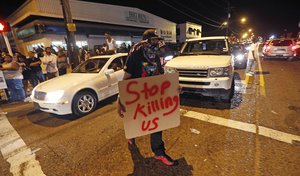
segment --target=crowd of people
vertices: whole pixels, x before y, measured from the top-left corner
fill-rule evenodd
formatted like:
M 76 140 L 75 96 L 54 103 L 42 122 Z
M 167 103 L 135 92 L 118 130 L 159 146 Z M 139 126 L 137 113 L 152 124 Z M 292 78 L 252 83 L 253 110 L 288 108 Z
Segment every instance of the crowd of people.
M 24 101 L 31 93 L 31 91 L 37 84 L 49 79 L 66 74 L 67 70 L 70 66 L 69 58 L 67 56 L 67 52 L 65 48 L 57 46 L 44 47 L 43 45 L 39 45 L 31 51 L 26 54 L 26 56 L 21 53 L 17 51 L 13 52 L 13 55 L 9 55 L 7 50 L 1 51 L 0 62 L 0 70 L 2 70 L 8 87 L 5 91 L 7 97 L 10 102 L 19 101 Z M 109 32 L 105 32 L 105 42 L 101 45 L 97 45 L 94 50 L 90 50 L 84 47 L 79 49 L 80 58 L 80 62 L 83 62 L 88 59 L 92 56 L 101 55 L 106 55 L 118 53 L 123 52 L 121 53 L 127 52 L 128 53 L 131 47 L 134 43 L 131 45 L 124 43 L 117 47 L 115 39 L 111 36 Z
M 67 73 L 67 69 L 69 66 L 69 62 L 65 50 L 61 49 L 57 52 L 51 47 L 46 47 L 44 50 L 42 46 L 29 52 L 28 52 L 26 56 L 18 52 L 14 52 L 13 56 L 4 51 L 1 52 L 0 61 L 0 69 L 3 73 L 5 81 L 7 85 L 7 89 L 5 89 L 5 93 L 9 101 L 10 102 L 21 101 L 25 101 L 26 97 L 30 96 L 32 88 L 44 81 Z

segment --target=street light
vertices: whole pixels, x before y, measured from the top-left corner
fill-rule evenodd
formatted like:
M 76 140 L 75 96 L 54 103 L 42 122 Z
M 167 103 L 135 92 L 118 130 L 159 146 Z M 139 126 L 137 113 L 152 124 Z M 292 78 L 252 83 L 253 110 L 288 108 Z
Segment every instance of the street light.
M 222 23 L 222 26 L 227 26 L 228 24 L 228 22 L 226 21 Z
M 242 37 L 243 38 L 245 39 L 248 35 L 248 33 L 244 33 Z
M 248 32 L 252 32 L 252 31 L 251 27 L 248 31 Z
M 245 23 L 246 22 L 246 18 L 244 17 L 242 18 L 241 19 L 241 23 Z

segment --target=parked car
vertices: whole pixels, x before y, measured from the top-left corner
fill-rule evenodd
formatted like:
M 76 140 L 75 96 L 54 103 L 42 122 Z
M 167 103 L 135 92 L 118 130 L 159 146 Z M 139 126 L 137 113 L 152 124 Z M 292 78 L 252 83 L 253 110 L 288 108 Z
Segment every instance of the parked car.
M 116 94 L 118 94 L 118 81 L 122 80 L 124 73 L 123 69 L 127 57 L 127 53 L 119 53 L 112 55 L 96 56 L 89 59 L 77 66 L 71 73 L 51 79 L 36 86 L 33 90 L 31 97 L 35 107 L 43 111 L 60 115 L 71 114 L 78 116 L 82 116 L 94 111 L 98 102 Z
M 231 44 L 230 47 L 230 51 L 234 59 L 234 67 L 237 68 L 246 68 L 248 59 L 247 58 L 248 52 L 245 48 L 243 44 Z
M 264 59 L 268 59 L 273 58 L 278 59 L 282 58 L 283 59 L 290 59 L 290 60 L 296 57 L 296 44 L 293 39 L 287 39 L 284 38 L 280 39 L 272 39 L 268 45 L 265 50 L 265 54 L 263 56 Z
M 182 87 L 182 92 L 198 93 L 205 96 L 211 96 L 216 97 L 220 100 L 225 101 L 230 101 L 233 96 L 234 92 L 234 73 L 233 60 L 231 55 L 229 49 L 228 37 L 219 36 L 221 37 L 204 37 L 200 39 L 193 39 L 189 40 L 184 44 L 182 48 L 179 56 L 173 59 L 166 63 L 165 68 L 166 73 L 179 72 L 179 82 Z

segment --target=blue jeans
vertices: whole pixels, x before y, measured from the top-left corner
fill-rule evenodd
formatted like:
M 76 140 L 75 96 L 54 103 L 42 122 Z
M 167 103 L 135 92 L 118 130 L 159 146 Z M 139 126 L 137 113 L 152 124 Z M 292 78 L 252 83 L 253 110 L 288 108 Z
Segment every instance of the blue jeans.
M 255 67 L 256 61 L 253 59 L 248 59 L 246 70 L 246 73 L 253 72 L 255 71 Z
M 8 89 L 10 92 L 10 97 L 9 101 L 13 102 L 16 101 L 23 101 L 25 98 L 25 93 L 23 87 L 22 79 L 7 79 L 6 81 Z
M 43 71 L 39 71 L 37 72 L 32 74 L 31 79 L 31 83 L 33 87 L 33 88 L 38 85 L 39 81 L 40 83 L 45 81 L 45 78 L 43 73 L 41 72 Z

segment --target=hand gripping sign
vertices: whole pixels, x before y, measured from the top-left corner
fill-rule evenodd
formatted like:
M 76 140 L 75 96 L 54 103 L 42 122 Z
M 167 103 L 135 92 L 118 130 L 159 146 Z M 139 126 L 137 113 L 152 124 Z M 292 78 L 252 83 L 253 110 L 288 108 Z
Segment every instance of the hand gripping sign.
M 124 122 L 125 135 L 127 139 L 129 139 L 149 134 L 171 128 L 175 127 L 180 125 L 180 111 L 179 109 L 180 105 L 178 89 L 179 82 L 178 77 L 179 79 L 178 72 L 173 74 L 168 74 L 128 80 L 119 82 L 119 87 L 120 99 L 121 103 L 125 106 L 126 110 L 123 120 Z

